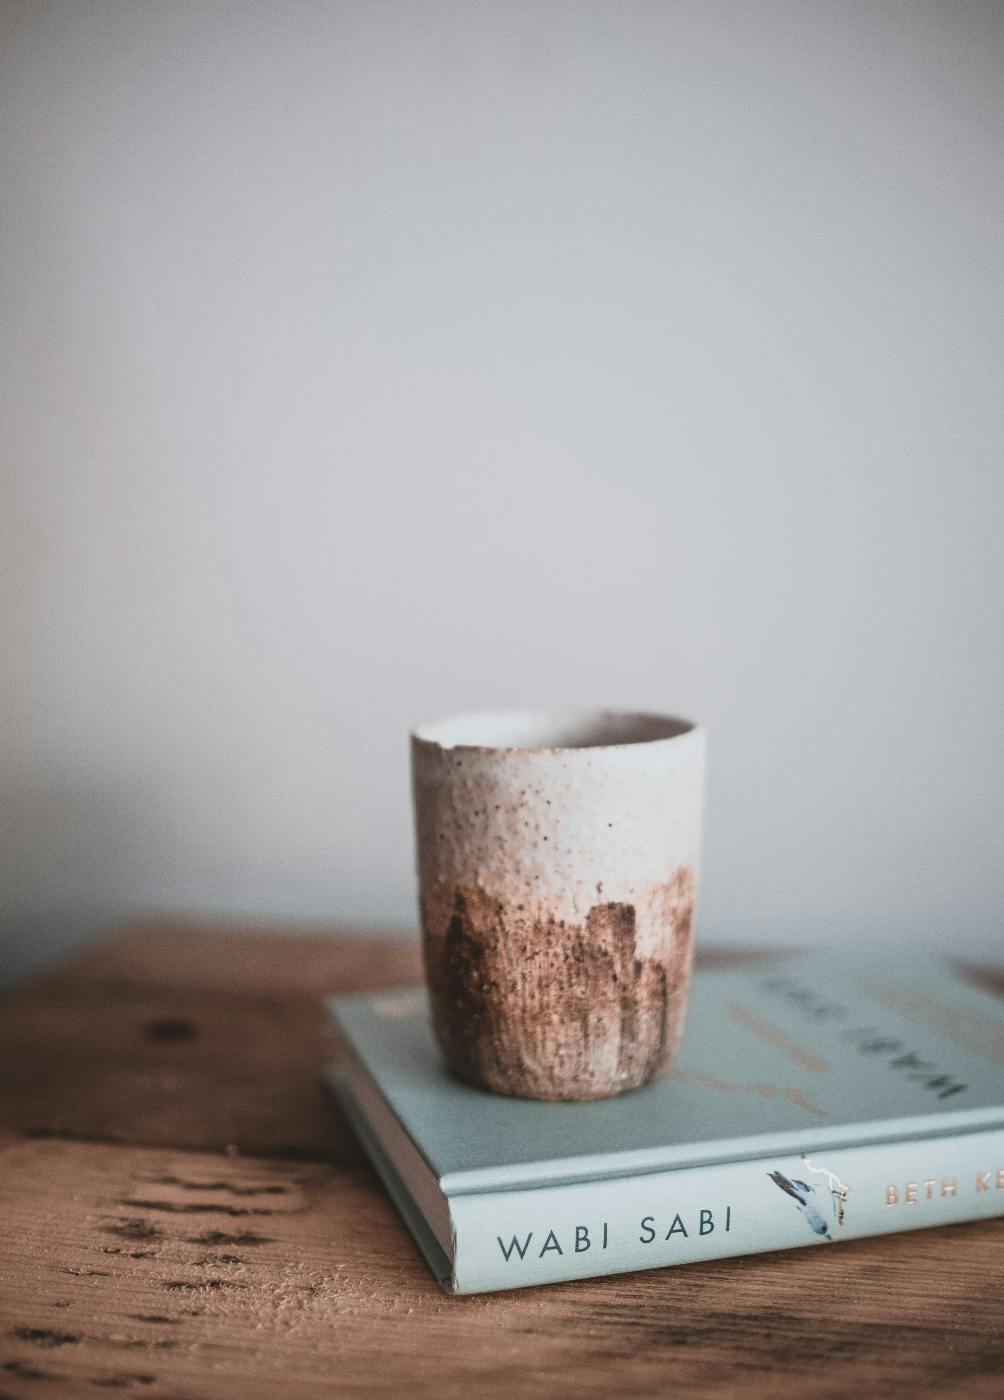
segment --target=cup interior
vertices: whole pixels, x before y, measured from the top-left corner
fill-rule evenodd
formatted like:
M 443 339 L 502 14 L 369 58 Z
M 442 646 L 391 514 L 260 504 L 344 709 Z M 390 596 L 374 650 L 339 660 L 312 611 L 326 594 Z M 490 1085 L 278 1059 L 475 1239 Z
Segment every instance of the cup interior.
M 615 747 L 677 738 L 694 730 L 697 725 L 685 719 L 648 713 L 607 710 L 512 710 L 469 713 L 418 726 L 412 733 L 416 739 L 446 748 L 475 748 L 536 751 Z

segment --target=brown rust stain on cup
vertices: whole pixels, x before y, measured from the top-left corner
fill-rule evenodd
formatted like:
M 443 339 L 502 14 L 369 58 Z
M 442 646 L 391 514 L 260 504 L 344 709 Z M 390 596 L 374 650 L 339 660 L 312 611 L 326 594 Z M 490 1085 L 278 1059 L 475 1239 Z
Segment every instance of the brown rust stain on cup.
M 496 898 L 477 888 L 456 888 L 446 929 L 425 928 L 426 965 L 438 1038 L 448 1064 L 466 1080 L 498 1093 L 541 1099 L 589 1099 L 607 1097 L 645 1084 L 666 1070 L 682 1037 L 691 960 L 695 880 L 693 871 L 682 867 L 671 880 L 645 892 L 650 919 L 654 912 L 661 937 L 645 954 L 638 948 L 638 915 L 633 902 L 596 902 L 579 924 L 559 918 L 545 908 Z

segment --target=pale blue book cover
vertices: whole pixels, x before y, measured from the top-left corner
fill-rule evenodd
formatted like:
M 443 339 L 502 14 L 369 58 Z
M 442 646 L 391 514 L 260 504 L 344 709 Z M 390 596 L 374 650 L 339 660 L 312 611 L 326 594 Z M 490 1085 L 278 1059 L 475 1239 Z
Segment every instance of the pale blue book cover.
M 850 1145 L 1004 1125 L 1004 1002 L 935 960 L 913 957 L 868 962 L 820 952 L 752 961 L 734 969 L 696 972 L 682 1047 L 667 1078 L 618 1098 L 588 1103 L 546 1103 L 506 1098 L 465 1085 L 445 1071 L 431 1031 L 425 994 L 421 989 L 332 999 L 329 1008 L 338 1026 L 448 1194 L 763 1156 L 793 1144 Z

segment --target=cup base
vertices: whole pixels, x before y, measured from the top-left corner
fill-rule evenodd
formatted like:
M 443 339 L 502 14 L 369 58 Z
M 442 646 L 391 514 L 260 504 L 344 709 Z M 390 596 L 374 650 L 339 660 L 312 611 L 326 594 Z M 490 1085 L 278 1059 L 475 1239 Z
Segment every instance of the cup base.
M 510 1082 L 496 1082 L 446 1062 L 447 1071 L 456 1078 L 475 1088 L 504 1097 L 541 1102 L 594 1102 L 612 1099 L 634 1092 L 656 1082 L 665 1076 L 672 1069 L 672 1059 L 656 1071 L 643 1079 L 624 1083 L 618 1086 L 575 1091 L 552 1087 L 515 1086 Z

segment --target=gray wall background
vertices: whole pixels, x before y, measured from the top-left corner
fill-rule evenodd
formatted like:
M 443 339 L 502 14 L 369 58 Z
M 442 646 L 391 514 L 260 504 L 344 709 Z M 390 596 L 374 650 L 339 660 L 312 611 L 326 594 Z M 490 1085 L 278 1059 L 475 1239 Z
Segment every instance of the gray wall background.
M 3 406 L 0 916 L 8 975 L 134 910 L 154 908 L 406 924 L 414 917 L 405 733 L 412 721 L 472 706 L 581 701 L 668 708 L 706 721 L 712 740 L 701 933 L 704 940 L 881 942 L 1000 957 L 1004 820 L 1002 482 L 1004 7 L 978 3 L 513 3 L 35 1 L 2 5 Z

